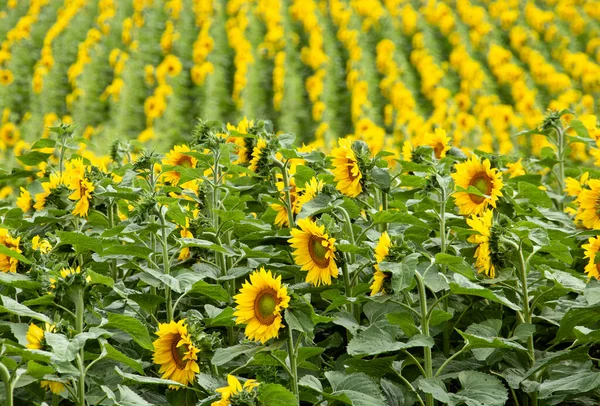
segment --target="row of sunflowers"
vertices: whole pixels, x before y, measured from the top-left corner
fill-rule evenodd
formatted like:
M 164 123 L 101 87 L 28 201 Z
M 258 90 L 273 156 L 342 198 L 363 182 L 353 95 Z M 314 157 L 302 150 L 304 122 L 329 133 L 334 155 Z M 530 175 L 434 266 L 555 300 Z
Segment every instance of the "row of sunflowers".
M 195 117 L 236 122 L 246 117 L 261 117 L 300 136 L 314 147 L 331 150 L 337 138 L 352 134 L 365 140 L 374 152 L 398 149 L 403 142 L 421 146 L 424 134 L 440 127 L 449 132 L 454 144 L 490 152 L 510 153 L 520 148 L 537 155 L 549 145 L 543 136 L 515 137 L 517 130 L 535 127 L 543 118 L 545 108 L 573 110 L 594 127 L 600 81 L 600 15 L 596 1 L 550 0 L 539 2 L 511 0 L 454 0 L 450 2 L 394 0 L 317 1 L 313 0 L 237 0 L 224 3 L 212 0 L 124 1 L 106 0 L 22 1 L 6 0 L 0 3 L 0 104 L 4 108 L 0 130 L 0 149 L 8 159 L 29 150 L 31 141 L 25 134 L 39 134 L 42 127 L 77 122 L 76 136 L 97 143 L 125 138 L 169 148 L 192 130 Z M 590 153 L 582 144 L 572 148 L 573 159 L 585 161 Z
M 599 285 L 600 170 L 575 164 L 570 157 L 574 145 L 594 146 L 597 140 L 571 111 L 550 111 L 537 127 L 520 135 L 544 137 L 555 148 L 546 148 L 543 157 L 515 158 L 457 147 L 442 128 L 426 134 L 422 145 L 405 149 L 400 156 L 386 151 L 375 152 L 359 137 L 340 138 L 329 155 L 312 148 L 295 147 L 295 135 L 275 132 L 270 122 L 244 119 L 236 125 L 200 120 L 185 141 L 164 155 L 139 149 L 137 143 L 113 143 L 110 156 L 99 165 L 82 155 L 72 124 L 48 127 L 49 137 L 37 139 L 29 152 L 17 158 L 24 167 L 0 173 L 4 198 L 0 211 L 0 369 L 4 404 L 145 405 L 149 404 L 250 405 L 335 404 L 364 405 L 472 405 L 594 403 L 600 399 L 600 369 L 597 364 Z

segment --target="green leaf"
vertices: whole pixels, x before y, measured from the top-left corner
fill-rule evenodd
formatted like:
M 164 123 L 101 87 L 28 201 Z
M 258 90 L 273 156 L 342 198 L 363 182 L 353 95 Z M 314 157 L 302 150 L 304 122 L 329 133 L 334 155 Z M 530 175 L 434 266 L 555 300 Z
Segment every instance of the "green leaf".
M 420 378 L 417 384 L 420 390 L 428 394 L 430 394 L 437 400 L 445 404 L 451 404 L 450 396 L 447 392 L 445 385 L 439 378 Z
M 379 211 L 373 214 L 373 223 L 376 224 L 397 223 L 406 224 L 425 229 L 430 230 L 432 229 L 431 225 L 410 214 L 397 212 L 397 211 L 386 210 L 384 211 Z
M 329 195 L 325 194 L 320 194 L 308 202 L 307 202 L 302 205 L 302 208 L 297 218 L 300 219 L 310 217 L 315 215 L 321 213 L 328 211 L 332 208 L 332 199 Z
M 0 253 L 9 257 L 14 258 L 22 262 L 27 264 L 31 264 L 31 261 L 30 261 L 25 257 L 21 254 L 17 252 L 10 249 L 4 245 L 0 245 Z
M 444 253 L 439 253 L 435 255 L 435 260 L 437 264 L 447 266 L 449 269 L 462 275 L 469 279 L 474 279 L 474 274 L 472 266 L 465 261 L 464 257 L 460 257 Z
M 55 146 L 56 142 L 55 140 L 48 138 L 44 138 L 36 141 L 31 147 L 32 150 L 39 149 L 49 148 L 53 148 Z
M 486 288 L 471 282 L 461 274 L 455 274 L 453 275 L 455 282 L 450 282 L 450 286 L 452 293 L 462 295 L 469 295 L 478 296 L 503 305 L 515 311 L 521 311 L 520 307 L 510 301 L 505 297 Z
M 537 207 L 552 208 L 553 206 L 553 202 L 545 191 L 540 190 L 537 186 L 526 182 L 518 182 L 518 197 L 517 202 L 524 200 L 529 201 L 529 203 Z
M 391 334 L 374 324 L 365 330 L 360 332 L 351 339 L 347 347 L 347 351 L 349 355 L 356 356 L 375 355 L 387 352 L 393 352 L 408 348 L 421 347 L 432 347 L 434 343 L 431 337 L 420 335 L 415 335 L 407 342 L 402 342 L 395 340 Z
M 218 348 L 215 352 L 212 358 L 212 363 L 217 366 L 221 366 L 243 354 L 251 356 L 261 349 L 261 347 L 255 344 L 251 343 L 245 343 L 223 348 Z
M 43 153 L 39 151 L 31 151 L 25 155 L 17 156 L 17 159 L 23 164 L 27 166 L 34 166 L 47 161 L 51 154 Z
M 106 329 L 118 329 L 130 335 L 136 343 L 137 343 L 142 347 L 153 352 L 154 349 L 153 344 L 147 329 L 143 323 L 137 319 L 133 317 L 115 313 L 107 313 L 108 321 L 109 322 L 101 326 Z
M 16 273 L 12 273 L 8 272 L 7 273 L 1 272 L 0 275 L 0 284 L 26 290 L 36 290 L 41 288 L 41 283 L 32 280 L 26 275 Z
M 61 361 L 65 361 L 69 362 L 73 361 L 76 357 L 77 353 L 77 349 L 75 345 L 72 345 L 70 341 L 63 335 L 54 333 L 47 332 L 44 334 L 44 338 L 47 344 L 52 348 L 52 352 L 57 359 Z
M 302 306 L 298 308 L 293 307 L 285 309 L 284 317 L 286 322 L 292 330 L 300 331 L 312 335 L 314 330 L 314 324 L 312 320 L 311 315 L 310 309 L 307 309 L 307 306 Z
M 229 300 L 229 295 L 227 291 L 220 285 L 210 284 L 202 280 L 199 280 L 194 283 L 188 291 L 188 293 L 194 293 L 203 295 L 218 301 L 225 302 Z
M 591 140 L 587 129 L 583 123 L 579 120 L 574 119 L 569 122 L 569 127 L 573 129 L 577 134 L 580 137 L 589 141 Z
M 34 311 L 12 299 L 12 298 L 2 295 L 1 297 L 3 306 L 0 306 L 0 313 L 8 313 L 16 315 L 23 317 L 27 317 L 44 322 L 48 323 L 52 323 L 51 319 L 45 315 Z
M 488 338 L 492 339 L 497 337 L 502 326 L 502 320 L 496 319 L 488 319 L 490 320 L 485 320 L 481 323 L 475 323 L 468 326 L 466 333 L 475 337 Z M 472 351 L 475 358 L 479 361 L 484 361 L 495 351 L 495 347 L 493 348 L 473 348 Z M 468 342 L 464 343 L 468 345 Z
M 99 274 L 91 270 L 87 270 L 85 274 L 91 278 L 89 282 L 91 284 L 98 284 L 110 287 L 114 287 L 114 282 L 112 278 L 104 275 Z
M 77 253 L 83 253 L 87 251 L 92 251 L 102 255 L 103 250 L 102 241 L 99 237 L 91 237 L 80 233 L 72 232 L 58 232 L 56 233 L 60 240 L 57 246 L 64 245 L 72 245 Z
M 127 387 L 127 386 L 118 385 L 119 392 L 120 396 L 120 400 L 118 404 L 122 406 L 151 406 L 153 405 Z
M 104 341 L 103 346 L 106 351 L 106 358 L 112 359 L 121 363 L 128 366 L 140 374 L 144 375 L 144 372 L 141 361 L 132 359 L 118 350 L 108 343 Z
M 146 247 L 136 245 L 128 244 L 129 245 L 116 244 L 104 248 L 102 255 L 102 257 L 120 256 L 147 259 L 153 252 L 152 250 Z
M 573 308 L 567 311 L 567 312 L 560 321 L 560 326 L 552 343 L 557 343 L 569 338 L 573 337 L 573 329 L 577 326 L 581 326 L 590 327 L 595 326 L 598 321 L 598 315 L 600 310 L 600 306 L 592 306 L 594 307 L 577 308 Z
M 558 392 L 562 394 L 582 394 L 600 387 L 600 373 L 589 371 L 580 371 L 559 379 L 546 379 L 539 387 L 539 396 L 541 399 L 545 399 Z
M 385 192 L 389 190 L 391 181 L 391 177 L 388 170 L 375 166 L 371 171 L 371 176 L 373 181 L 377 186 L 377 187 Z
M 115 370 L 117 374 L 124 378 L 124 379 L 143 384 L 162 385 L 172 385 L 180 387 L 186 386 L 176 381 L 144 376 L 137 375 L 124 372 L 115 366 Z
M 504 406 L 508 399 L 508 392 L 506 388 L 499 379 L 491 375 L 476 371 L 461 371 L 458 375 L 459 381 L 461 382 L 462 388 L 458 393 L 450 395 L 452 399 L 452 404 L 456 405 L 465 403 L 468 406 Z
M 258 392 L 258 399 L 261 405 L 268 406 L 289 406 L 298 404 L 298 399 L 286 388 L 279 384 L 266 383 L 258 386 L 257 390 Z
M 350 400 L 352 405 L 357 406 L 386 406 L 386 403 L 378 385 L 367 375 L 363 373 L 356 373 L 348 375 L 337 371 L 329 371 L 324 373 L 331 385 L 333 390 L 332 395 L 344 395 Z
M 416 327 L 414 319 L 412 313 L 406 312 L 400 312 L 396 313 L 390 313 L 386 314 L 386 318 L 390 324 L 394 325 L 398 325 L 403 331 L 406 336 L 411 337 L 419 333 L 420 330 Z

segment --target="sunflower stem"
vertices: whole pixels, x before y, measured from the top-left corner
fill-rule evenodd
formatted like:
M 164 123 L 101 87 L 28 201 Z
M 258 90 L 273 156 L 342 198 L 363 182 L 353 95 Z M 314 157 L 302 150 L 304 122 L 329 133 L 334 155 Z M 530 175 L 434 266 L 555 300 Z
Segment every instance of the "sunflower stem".
M 440 227 L 439 231 L 440 237 L 440 251 L 443 255 L 446 251 L 447 247 L 446 222 L 446 201 L 447 197 L 444 185 L 440 185 L 440 211 L 439 215 L 440 223 Z M 450 350 L 450 340 L 451 330 L 450 321 L 448 320 L 444 322 L 443 331 L 443 352 L 446 358 L 449 356 Z M 448 310 L 448 297 L 446 296 L 443 301 L 443 309 L 446 313 Z M 445 265 L 441 265 L 441 271 L 444 275 L 446 270 Z
M 158 211 L 158 215 L 161 223 L 161 236 L 163 267 L 163 271 L 165 275 L 170 275 L 170 266 L 168 252 L 166 224 L 165 218 L 161 207 Z M 171 295 L 171 290 L 169 286 L 165 286 L 165 295 L 167 318 L 167 323 L 171 322 L 173 318 L 173 305 Z
M 560 196 L 564 193 L 565 177 L 565 161 L 564 157 L 566 145 L 565 144 L 565 133 L 563 129 L 558 126 L 553 126 L 557 134 L 557 143 L 558 173 L 557 178 L 559 187 L 558 195 Z M 563 211 L 563 204 L 562 199 L 558 202 L 559 210 Z
M 13 391 L 14 387 L 13 382 L 11 378 L 11 375 L 8 370 L 6 366 L 0 361 L 0 378 L 4 381 L 5 399 L 5 406 L 13 406 Z
M 108 205 L 107 214 L 109 226 L 110 227 L 108 228 L 112 230 L 115 224 L 114 223 L 114 214 L 113 205 L 112 203 Z M 112 278 L 114 282 L 117 282 L 118 274 L 116 259 L 112 259 L 110 263 L 111 275 Z
M 291 328 L 287 322 L 288 335 L 287 340 L 288 351 L 290 362 L 290 368 L 292 384 L 292 389 L 295 396 L 299 402 L 298 372 L 297 374 L 297 353 L 296 353 L 293 341 L 293 332 Z
M 415 276 L 417 283 L 421 316 L 421 325 L 422 335 L 430 337 L 428 316 L 427 299 L 424 281 L 418 271 L 415 271 Z M 431 348 L 425 345 L 424 350 L 424 367 L 426 375 L 426 378 L 432 378 L 433 376 L 432 357 Z M 426 394 L 426 402 L 427 406 L 431 406 L 435 403 L 431 394 Z
M 384 191 L 382 189 L 381 193 L 382 197 L 382 209 L 383 211 L 387 211 L 388 209 L 388 194 Z M 388 227 L 388 224 L 384 222 L 382 225 L 381 230 L 382 232 L 387 231 Z
M 291 198 L 288 170 L 288 161 L 286 161 L 285 164 L 279 166 L 282 174 L 284 186 L 285 199 L 286 199 L 287 212 L 289 228 L 291 229 L 295 227 L 293 208 Z
M 76 287 L 73 293 L 73 298 L 75 303 L 76 325 L 75 327 L 77 334 L 82 334 L 84 327 L 84 313 L 85 309 L 84 294 L 84 289 L 81 287 Z M 84 349 L 82 346 L 77 357 L 77 363 L 79 371 L 77 395 L 77 406 L 85 406 L 85 375 L 86 375 L 84 367 Z

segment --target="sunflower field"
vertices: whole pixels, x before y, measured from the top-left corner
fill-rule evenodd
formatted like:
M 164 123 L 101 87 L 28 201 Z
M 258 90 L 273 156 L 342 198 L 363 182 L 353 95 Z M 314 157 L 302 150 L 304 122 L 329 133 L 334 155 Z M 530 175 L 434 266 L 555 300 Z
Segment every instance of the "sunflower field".
M 599 405 L 600 401 L 600 19 L 599 0 L 0 0 L 0 404 L 8 405 L 387 406 Z

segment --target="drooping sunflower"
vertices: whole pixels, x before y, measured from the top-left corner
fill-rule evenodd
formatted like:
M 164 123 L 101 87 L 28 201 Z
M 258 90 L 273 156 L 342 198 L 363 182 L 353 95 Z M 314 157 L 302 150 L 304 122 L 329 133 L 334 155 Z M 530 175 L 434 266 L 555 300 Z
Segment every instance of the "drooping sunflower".
M 200 370 L 197 362 L 198 358 L 197 354 L 200 350 L 193 345 L 188 334 L 188 330 L 185 324 L 186 320 L 183 319 L 177 322 L 173 321 L 169 323 L 160 323 L 158 331 L 155 333 L 159 338 L 154 341 L 154 347 L 153 362 L 161 366 L 159 370 L 163 379 L 169 379 L 179 382 L 184 385 L 188 385 L 195 380 L 195 376 Z M 170 389 L 177 389 L 180 387 L 172 385 Z
M 600 179 L 592 179 L 587 182 L 589 189 L 583 188 L 576 199 L 576 203 L 578 204 L 579 208 L 575 219 L 582 222 L 583 226 L 589 229 L 600 229 Z
M 9 249 L 18 253 L 22 253 L 19 247 L 20 241 L 20 237 L 15 238 L 10 235 L 7 229 L 0 228 L 0 245 L 2 245 Z M 8 256 L 0 253 L 0 271 L 4 273 L 10 272 L 12 273 L 16 273 L 19 260 L 13 257 Z
M 454 193 L 455 203 L 459 208 L 460 214 L 465 215 L 480 214 L 490 205 L 495 208 L 499 197 L 503 196 L 501 190 L 503 185 L 501 172 L 495 168 L 491 168 L 491 163 L 487 158 L 482 161 L 474 155 L 470 159 L 462 163 L 456 165 L 456 172 L 451 175 L 454 180 L 457 187 L 467 189 L 472 186 L 480 191 L 485 196 L 482 196 L 462 191 L 458 191 Z
M 600 279 L 600 263 L 596 263 L 596 256 L 600 249 L 600 238 L 596 237 L 590 237 L 587 244 L 582 245 L 582 248 L 585 249 L 585 256 L 589 261 L 584 270 L 589 278 L 594 277 L 597 279 Z
M 469 242 L 478 244 L 474 257 L 476 258 L 475 265 L 479 273 L 485 273 L 488 277 L 495 278 L 495 267 L 492 261 L 490 246 L 491 229 L 493 224 L 493 210 L 485 210 L 481 216 L 472 215 L 471 218 L 467 219 L 467 224 L 475 231 L 479 233 L 471 235 L 468 239 Z
M 249 169 L 256 173 L 257 172 L 262 169 L 260 163 L 264 156 L 264 152 L 267 146 L 267 141 L 263 138 L 259 138 L 256 144 L 253 149 L 251 156 L 252 157 L 250 161 Z
M 16 201 L 16 205 L 25 213 L 29 211 L 31 208 L 33 203 L 32 201 L 32 197 L 29 191 L 22 187 L 19 188 L 21 192 L 19 196 Z
M 390 249 L 391 245 L 391 240 L 386 230 L 381 235 L 375 249 L 375 257 L 377 264 L 374 265 L 375 271 L 373 277 L 373 281 L 370 287 L 371 291 L 370 295 L 373 296 L 380 292 L 385 293 L 383 289 L 383 285 L 388 275 L 381 271 L 378 264 L 384 261 L 389 254 Z
M 362 191 L 362 186 L 361 181 L 363 177 L 359 167 L 359 163 L 356 154 L 352 148 L 352 140 L 348 139 L 338 139 L 339 146 L 332 150 L 333 161 L 333 168 L 332 170 L 336 184 L 336 188 L 342 193 L 350 197 L 357 197 Z
M 26 347 L 27 348 L 35 350 L 44 350 L 45 346 L 45 332 L 54 332 L 56 326 L 46 323 L 45 330 L 32 323 L 30 325 L 26 334 L 26 338 L 27 342 Z M 52 393 L 59 394 L 64 390 L 64 386 L 61 382 L 44 380 L 40 382 L 42 388 L 52 391 Z
M 335 248 L 335 239 L 328 236 L 325 232 L 325 226 L 319 226 L 313 221 L 309 219 L 300 219 L 296 222 L 300 229 L 295 229 L 291 230 L 292 238 L 288 240 L 294 250 L 293 254 L 296 264 L 301 266 L 301 269 L 308 272 L 306 280 L 316 286 L 320 286 L 321 284 L 330 285 L 332 277 L 337 278 L 339 272 L 334 258 Z
M 281 285 L 281 276 L 274 277 L 271 271 L 265 271 L 264 267 L 250 274 L 250 281 L 245 281 L 242 286 L 239 293 L 234 298 L 237 303 L 236 310 L 233 315 L 236 317 L 236 324 L 246 324 L 245 334 L 249 339 L 263 343 L 274 337 L 278 337 L 280 328 L 283 328 L 281 311 L 289 305 L 290 297 L 287 292 L 287 287 Z
M 186 145 L 176 145 L 165 157 L 162 161 L 162 165 L 179 166 L 187 168 L 194 168 L 197 166 L 198 160 L 192 156 L 183 153 L 191 152 L 190 148 Z M 176 171 L 168 171 L 163 174 L 163 181 L 171 183 L 173 185 L 177 185 L 181 177 L 180 173 Z
M 259 383 L 253 379 L 248 379 L 246 382 L 245 381 L 243 387 L 236 377 L 232 375 L 228 375 L 227 380 L 228 386 L 217 389 L 215 391 L 221 394 L 221 399 L 212 403 L 211 402 L 211 406 L 231 406 L 233 398 L 240 396 L 244 396 L 244 394 L 251 394 L 255 388 L 259 386 Z
M 34 208 L 38 211 L 43 210 L 46 204 L 46 201 L 50 194 L 62 185 L 64 184 L 63 176 L 59 174 L 50 174 L 48 182 L 43 182 L 42 187 L 44 191 L 35 195 L 35 201 Z
M 437 127 L 433 133 L 426 133 L 423 140 L 422 145 L 430 146 L 434 151 L 436 159 L 441 159 L 446 157 L 446 152 L 450 150 L 450 137 L 447 135 L 445 130 L 438 128 Z

